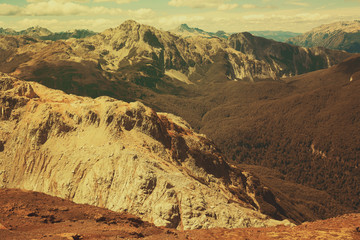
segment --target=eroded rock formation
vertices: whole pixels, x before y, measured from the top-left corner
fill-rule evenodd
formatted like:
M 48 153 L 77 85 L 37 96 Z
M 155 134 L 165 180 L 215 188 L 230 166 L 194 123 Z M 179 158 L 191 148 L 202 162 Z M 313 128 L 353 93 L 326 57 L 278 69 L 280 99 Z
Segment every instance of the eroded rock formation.
M 37 83 L 27 82 L 2 74 L 0 80 L 0 187 L 19 188 L 38 191 L 68 199 L 78 203 L 85 203 L 118 211 L 128 211 L 160 226 L 189 229 L 221 227 L 235 227 L 266 226 L 287 223 L 271 219 L 260 212 L 265 212 L 280 220 L 284 217 L 278 213 L 276 200 L 270 191 L 261 185 L 259 181 L 248 173 L 229 165 L 213 143 L 204 136 L 196 133 L 180 118 L 170 114 L 158 113 L 138 102 L 127 103 L 107 97 L 101 97 L 94 99 L 65 94 L 58 90 L 51 90 Z

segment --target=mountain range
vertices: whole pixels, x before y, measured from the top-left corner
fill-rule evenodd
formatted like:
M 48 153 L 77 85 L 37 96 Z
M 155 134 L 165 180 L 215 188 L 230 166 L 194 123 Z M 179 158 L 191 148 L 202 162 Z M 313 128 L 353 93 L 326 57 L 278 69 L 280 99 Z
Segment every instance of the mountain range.
M 303 34 L 289 39 L 287 42 L 293 44 L 305 47 L 311 47 L 318 46 L 325 47 L 331 49 L 335 49 L 342 50 L 353 53 L 360 53 L 360 20 L 356 20 L 352 21 L 337 22 L 329 24 L 323 25 Z
M 227 33 L 224 31 L 220 30 L 216 32 L 211 32 L 205 31 L 199 28 L 194 28 L 190 27 L 186 24 L 181 24 L 181 25 L 174 29 L 173 29 L 169 31 L 185 38 L 199 36 L 197 37 L 214 38 L 212 37 L 224 38 L 226 39 L 230 37 L 233 33 Z M 273 40 L 281 42 L 284 42 L 290 38 L 300 35 L 300 33 L 289 32 L 285 31 L 250 31 L 250 33 L 256 36 L 262 37 Z
M 31 27 L 25 30 L 17 31 L 14 30 L 9 28 L 3 29 L 5 28 L 0 28 L 0 35 L 24 35 L 43 40 L 50 40 L 54 41 L 62 39 L 77 38 L 83 38 L 95 35 L 96 33 L 92 31 L 83 29 L 77 29 L 69 31 L 63 32 L 56 32 L 54 33 L 47 29 L 42 27 L 37 26 L 35 27 Z
M 201 37 L 210 38 L 214 37 L 225 38 L 225 39 L 232 35 L 221 30 L 217 31 L 216 33 L 205 31 L 199 28 L 194 28 L 190 27 L 186 24 L 182 24 L 176 28 L 172 30 L 170 30 L 170 32 L 181 36 L 185 38 L 190 37 L 197 37 L 195 36 Z
M 130 211 L 160 225 L 179 228 L 240 227 L 230 220 L 241 217 L 243 225 L 268 225 L 268 217 L 278 220 L 289 219 L 294 223 L 336 216 L 348 212 L 359 211 L 359 168 L 358 159 L 360 108 L 357 96 L 360 80 L 360 55 L 321 47 L 306 48 L 258 37 L 246 32 L 233 34 L 225 38 L 193 35 L 184 37 L 132 21 L 127 21 L 119 26 L 86 38 L 52 41 L 46 41 L 28 36 L 0 36 L 0 72 L 5 72 L 2 76 L 2 129 L 0 147 L 3 162 L 2 181 L 5 187 L 21 187 L 113 209 Z M 134 173 L 137 179 L 132 185 L 113 162 L 125 158 L 122 168 Z M 120 198 L 120 205 L 111 201 L 119 186 L 128 186 L 127 200 Z M 177 202 L 182 191 L 191 204 Z M 58 183 L 55 176 L 63 175 L 64 168 L 67 177 Z M 225 209 L 223 215 L 218 215 L 218 205 Z M 138 102 L 129 104 L 121 101 L 140 101 L 155 111 Z M 45 87 L 63 90 L 69 95 Z M 216 189 L 222 189 L 223 196 L 218 195 Z M 69 143 L 64 147 L 59 146 L 59 142 Z M 23 148 L 28 150 L 19 152 L 12 150 Z M 198 197 L 191 198 L 192 190 Z M 22 174 L 16 174 L 20 165 Z M 26 83 L 19 79 L 39 83 Z M 181 116 L 187 122 L 171 114 Z M 205 133 L 208 138 L 195 132 Z M 109 141 L 116 144 L 103 145 Z M 153 204 L 158 197 L 159 204 Z

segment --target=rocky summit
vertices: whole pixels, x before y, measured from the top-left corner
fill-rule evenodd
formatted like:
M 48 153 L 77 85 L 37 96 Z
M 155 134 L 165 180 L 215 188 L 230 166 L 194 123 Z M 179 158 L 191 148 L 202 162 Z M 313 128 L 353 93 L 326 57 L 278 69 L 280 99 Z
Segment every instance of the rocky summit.
M 229 164 L 213 143 L 203 135 L 195 133 L 184 120 L 171 114 L 158 113 L 138 102 L 127 103 L 107 97 L 101 97 L 94 99 L 65 94 L 61 91 L 49 89 L 37 83 L 22 81 L 5 74 L 0 74 L 0 187 L 33 190 L 74 201 L 107 208 L 116 211 L 129 212 L 157 225 L 181 229 L 192 229 L 222 227 L 231 228 L 256 226 L 260 227 L 291 223 L 287 220 L 277 221 L 264 214 L 271 212 L 272 216 L 280 220 L 284 218 L 273 194 L 250 174 Z

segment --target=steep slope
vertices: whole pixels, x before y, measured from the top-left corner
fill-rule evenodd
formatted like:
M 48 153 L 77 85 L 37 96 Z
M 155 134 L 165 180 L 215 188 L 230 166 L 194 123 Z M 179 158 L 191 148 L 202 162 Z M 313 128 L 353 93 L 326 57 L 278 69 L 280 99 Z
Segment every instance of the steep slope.
M 246 103 L 242 102 L 228 102 L 212 109 L 206 113 L 202 119 L 202 126 L 201 131 L 205 133 L 211 138 L 234 160 L 245 163 L 262 165 L 271 168 L 275 168 L 287 175 L 286 179 L 324 190 L 346 205 L 351 206 L 354 210 L 359 211 L 360 178 L 358 160 L 360 136 L 359 128 L 360 104 L 358 96 L 360 85 L 360 56 L 350 59 L 332 68 L 290 78 L 286 83 L 273 84 L 269 92 L 264 91 L 264 85 L 252 87 L 252 91 L 259 95 L 257 100 Z M 227 90 L 227 95 L 234 94 Z
M 145 103 L 163 111 L 172 112 L 185 118 L 192 126 L 212 139 L 229 158 L 237 162 L 260 165 L 279 170 L 284 175 L 284 179 L 292 181 L 322 190 L 334 197 L 345 207 L 350 207 L 355 211 L 359 211 L 359 174 L 358 170 L 359 138 L 359 103 L 357 95 L 359 90 L 360 55 L 347 60 L 340 64 L 331 68 L 290 78 L 285 81 L 265 81 L 252 83 L 238 82 L 214 83 L 195 89 L 197 95 L 183 96 L 156 95 L 143 98 Z M 335 213 L 329 209 L 323 213 L 325 217 Z
M 293 44 L 306 47 L 313 47 L 318 46 L 325 47 L 331 49 L 345 50 L 345 51 L 353 53 L 360 53 L 360 23 L 359 19 L 354 21 L 342 22 L 338 22 L 330 24 L 323 25 L 301 35 L 289 39 L 287 42 Z
M 139 24 L 133 21 L 127 21 L 118 27 L 85 39 L 50 42 L 26 39 L 22 37 L 4 37 L 0 39 L 1 44 L 5 46 L 0 49 L 3 53 L 0 67 L 0 71 L 11 73 L 26 80 L 37 81 L 49 87 L 60 89 L 70 93 L 92 96 L 107 95 L 125 100 L 133 100 L 148 94 L 147 89 L 158 93 L 179 94 L 190 84 L 234 81 L 254 81 L 268 79 L 276 79 L 330 66 L 350 56 L 348 53 L 319 49 L 309 50 L 255 37 L 249 34 L 241 34 L 233 35 L 229 41 L 217 38 L 208 39 L 199 37 L 185 39 L 149 26 Z M 245 52 L 241 44 L 247 44 Z M 267 50 L 261 46 L 266 43 Z
M 275 80 L 264 81 L 267 79 L 304 72 L 334 64 L 350 54 L 344 52 L 321 49 L 305 49 L 255 37 L 246 33 L 233 35 L 229 41 L 218 39 L 184 39 L 129 20 L 116 28 L 83 40 L 73 40 L 52 42 L 42 41 L 27 37 L 0 37 L 0 68 L 5 72 L 73 93 L 95 97 L 106 95 L 127 101 L 140 100 L 156 110 L 174 113 L 183 117 L 196 129 L 205 133 L 214 140 L 229 157 L 234 161 L 276 168 L 286 175 L 286 179 L 324 190 L 346 206 L 358 209 L 357 170 L 353 163 L 358 153 L 358 140 L 351 135 L 357 131 L 358 118 L 356 93 L 358 73 L 358 58 L 354 58 L 330 69 L 293 78 L 287 81 Z M 329 208 L 322 206 L 325 212 L 297 219 L 299 221 L 336 214 Z M 321 158 L 322 154 L 333 149 L 336 154 L 335 158 Z M 235 79 L 242 79 L 245 81 L 230 81 Z M 254 80 L 253 84 L 244 80 Z M 321 168 L 318 163 L 327 166 Z
M 277 76 L 292 76 L 330 67 L 337 63 L 339 59 L 341 59 L 344 53 L 340 52 L 334 52 L 330 50 L 322 48 L 314 48 L 308 49 L 292 46 L 288 44 L 278 42 L 264 38 L 254 36 L 249 33 L 239 33 L 231 36 L 229 39 L 230 46 L 250 57 L 252 57 L 258 60 L 266 62 L 270 65 L 272 69 L 276 70 Z
M 202 135 L 196 134 L 181 118 L 165 113 L 158 114 L 138 102 L 127 103 L 106 97 L 93 99 L 67 95 L 57 90 L 51 90 L 39 84 L 20 81 L 3 74 L 0 81 L 1 116 L 0 135 L 0 187 L 34 190 L 72 200 L 77 203 L 85 203 L 118 211 L 127 211 L 159 226 L 189 229 L 221 227 L 229 227 L 267 226 L 291 223 L 287 220 L 282 222 L 271 219 L 260 212 L 269 214 L 278 219 L 284 219 L 286 215 L 272 193 L 250 174 L 234 166 L 230 166 L 214 144 Z

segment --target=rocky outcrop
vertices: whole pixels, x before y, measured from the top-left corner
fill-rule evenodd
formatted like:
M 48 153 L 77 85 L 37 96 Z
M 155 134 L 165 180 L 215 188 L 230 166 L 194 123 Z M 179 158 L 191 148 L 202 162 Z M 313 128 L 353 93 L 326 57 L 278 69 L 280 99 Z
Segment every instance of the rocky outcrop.
M 190 27 L 186 24 L 181 24 L 176 28 L 169 31 L 177 35 L 184 37 L 185 38 L 194 37 L 213 38 L 217 38 L 215 37 L 227 39 L 230 35 L 230 34 L 220 30 L 216 32 L 208 32 L 198 28 L 194 28 Z
M 204 136 L 196 133 L 180 118 L 170 114 L 158 113 L 138 102 L 127 103 L 107 97 L 94 99 L 65 94 L 57 90 L 51 90 L 39 84 L 21 81 L 2 73 L 0 80 L 0 140 L 1 144 L 0 159 L 0 183 L 1 187 L 33 190 L 68 199 L 78 203 L 85 203 L 118 211 L 128 211 L 160 226 L 189 229 L 221 227 L 232 228 L 236 227 L 265 226 L 287 223 L 271 219 L 260 212 L 268 213 L 278 219 L 284 218 L 277 210 L 277 203 L 272 193 L 250 174 L 228 164 L 214 144 Z
M 360 53 L 360 20 L 355 20 L 353 21 L 339 22 L 323 25 L 301 35 L 288 39 L 288 43 L 297 45 L 305 47 L 317 47 L 315 46 L 325 47 L 331 49 L 345 50 L 345 51 L 353 53 Z
M 45 41 L 40 41 L 26 37 L 0 37 L 0 71 L 14 74 L 18 77 L 26 80 L 39 82 L 49 87 L 63 90 L 69 93 L 73 93 L 95 97 L 103 95 L 108 95 L 123 99 L 137 99 L 133 91 L 126 92 L 130 88 L 144 88 L 158 92 L 169 93 L 178 92 L 178 84 L 182 87 L 186 84 L 193 85 L 202 83 L 209 84 L 213 82 L 244 81 L 252 81 L 268 79 L 278 79 L 285 76 L 290 76 L 329 67 L 347 58 L 349 53 L 318 48 L 310 50 L 253 36 L 248 33 L 234 34 L 229 39 L 196 37 L 184 38 L 171 33 L 132 21 L 127 21 L 117 27 L 87 38 L 53 42 Z M 25 39 L 28 44 L 24 45 Z
M 266 76 L 270 77 L 274 79 L 282 77 L 297 75 L 321 69 L 328 68 L 338 63 L 339 58 L 343 56 L 349 56 L 351 55 L 342 52 L 329 50 L 322 48 L 312 48 L 308 49 L 274 41 L 265 38 L 253 36 L 252 34 L 246 32 L 244 33 L 233 34 L 229 39 L 230 46 L 236 50 L 244 54 L 251 59 L 255 59 L 260 62 L 265 63 L 268 69 L 268 73 L 261 75 L 261 71 L 260 68 L 256 69 L 252 76 L 262 76 L 259 78 L 266 78 Z M 241 60 L 236 62 L 236 65 L 240 65 Z

